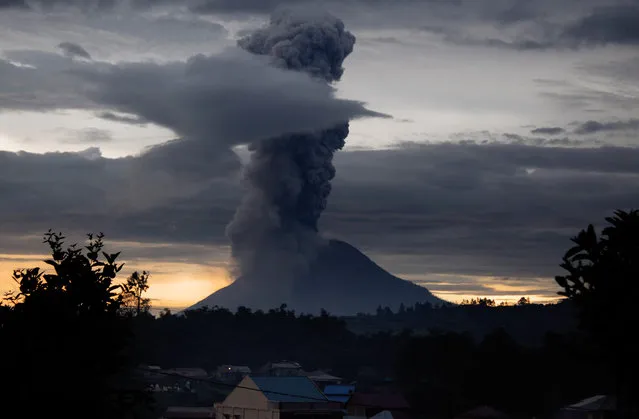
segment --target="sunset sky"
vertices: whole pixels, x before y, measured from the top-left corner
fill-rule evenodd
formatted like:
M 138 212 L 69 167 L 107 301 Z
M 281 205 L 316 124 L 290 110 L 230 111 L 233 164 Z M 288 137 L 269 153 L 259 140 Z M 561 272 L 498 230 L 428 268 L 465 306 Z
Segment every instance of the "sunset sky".
M 121 251 L 128 270 L 145 269 L 151 272 L 149 295 L 155 307 L 184 308 L 231 282 L 229 244 L 224 232 L 243 193 L 239 180 L 248 142 L 293 131 L 317 129 L 353 117 L 346 147 L 334 158 L 338 174 L 319 228 L 323 235 L 347 240 L 393 274 L 425 286 L 441 298 L 456 301 L 477 296 L 512 301 L 526 295 L 541 302 L 556 298 L 554 279 L 570 237 L 590 223 L 599 223 L 616 208 L 638 207 L 639 178 L 639 0 L 183 0 L 40 0 L 0 0 L 0 290 L 12 290 L 11 270 L 40 264 L 46 252 L 41 237 L 50 228 L 67 233 L 70 242 L 82 242 L 85 233 L 103 231 L 110 250 Z M 277 70 L 237 49 L 235 40 L 265 23 L 274 8 L 293 7 L 310 14 L 330 11 L 358 38 L 334 94 L 296 73 Z

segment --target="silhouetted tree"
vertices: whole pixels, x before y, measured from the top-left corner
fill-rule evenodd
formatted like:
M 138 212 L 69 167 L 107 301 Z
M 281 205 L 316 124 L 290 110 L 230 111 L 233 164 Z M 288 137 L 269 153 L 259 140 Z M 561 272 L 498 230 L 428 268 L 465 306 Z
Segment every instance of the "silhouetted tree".
M 401 302 L 397 314 L 401 315 L 405 315 L 406 313 L 406 308 L 404 304 L 402 303 Z
M 103 235 L 88 235 L 88 245 L 83 249 L 76 246 L 64 247 L 64 236 L 49 231 L 43 240 L 50 247 L 52 258 L 44 262 L 54 268 L 51 273 L 35 268 L 15 270 L 13 278 L 18 284 L 19 292 L 7 296 L 8 305 L 0 319 L 0 337 L 3 353 L 0 366 L 1 376 L 11 380 L 11 386 L 3 392 L 3 399 L 12 402 L 2 408 L 17 407 L 20 417 L 65 417 L 118 418 L 131 417 L 143 393 L 135 391 L 129 380 L 127 360 L 127 345 L 129 337 L 129 322 L 119 314 L 122 302 L 121 286 L 115 284 L 116 275 L 124 265 L 116 263 L 119 253 L 104 253 Z
M 523 306 L 530 305 L 530 299 L 526 297 L 522 297 L 518 300 L 517 305 L 519 306 Z
M 477 298 L 475 299 L 471 299 L 469 300 L 465 299 L 460 303 L 463 305 L 473 306 L 490 307 L 495 307 L 496 305 L 495 301 L 493 299 L 483 298 Z
M 128 277 L 126 282 L 123 287 L 123 305 L 126 311 L 138 315 L 142 313 L 148 313 L 151 307 L 150 303 L 150 299 L 143 296 L 149 287 L 148 280 L 150 274 L 146 271 L 142 271 L 142 273 L 135 271 Z
M 556 277 L 556 281 L 564 289 L 559 294 L 570 298 L 577 306 L 580 311 L 582 326 L 589 331 L 614 369 L 617 385 L 619 412 L 622 418 L 639 417 L 639 394 L 636 378 L 639 368 L 637 357 L 639 350 L 636 337 L 638 314 L 635 299 L 639 292 L 639 211 L 615 211 L 614 216 L 605 218 L 609 225 L 604 228 L 601 235 L 597 237 L 594 226 L 590 225 L 571 240 L 576 244 L 564 254 L 562 266 L 569 274 Z

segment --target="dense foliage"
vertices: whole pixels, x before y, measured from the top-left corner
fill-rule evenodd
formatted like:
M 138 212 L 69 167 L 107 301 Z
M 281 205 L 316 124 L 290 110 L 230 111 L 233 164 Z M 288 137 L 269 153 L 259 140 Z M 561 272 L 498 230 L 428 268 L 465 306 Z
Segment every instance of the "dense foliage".
M 639 385 L 636 378 L 639 374 L 639 343 L 635 336 L 639 319 L 639 313 L 634 299 L 639 292 L 639 211 L 616 211 L 613 217 L 606 218 L 608 224 L 598 238 L 594 226 L 590 225 L 571 240 L 576 244 L 566 252 L 561 266 L 568 272 L 564 275 L 555 277 L 557 282 L 564 290 L 560 293 L 571 299 L 579 310 L 581 324 L 589 333 L 594 343 L 617 379 L 617 391 L 621 417 L 635 418 L 639 416 Z
M 387 308 L 378 308 L 377 314 L 360 314 L 356 316 L 345 318 L 349 329 L 357 333 L 366 334 L 388 331 L 400 332 L 408 328 L 416 334 L 424 334 L 433 329 L 438 329 L 470 334 L 474 339 L 479 339 L 498 328 L 504 329 L 519 343 L 527 345 L 541 345 L 547 332 L 566 333 L 574 331 L 577 324 L 573 305 L 568 302 L 557 304 L 531 304 L 524 298 L 514 305 L 496 305 L 493 300 L 477 299 L 464 302 L 460 305 L 446 305 L 435 307 L 429 303 L 417 304 L 412 307 L 401 307 L 396 313 Z
M 8 418 L 13 408 L 17 417 L 58 417 L 125 418 L 138 408 L 141 393 L 137 392 L 130 378 L 128 347 L 131 340 L 130 318 L 122 315 L 122 290 L 115 282 L 116 276 L 123 266 L 117 263 L 118 253 L 111 254 L 104 252 L 103 235 L 89 236 L 88 244 L 84 249 L 76 246 L 64 247 L 64 236 L 50 232 L 44 238 L 52 253 L 51 259 L 44 261 L 53 268 L 52 273 L 45 273 L 38 268 L 16 270 L 13 276 L 19 287 L 19 292 L 7 295 L 0 317 L 0 338 L 3 354 L 0 364 L 0 373 L 7 385 L 1 396 L 12 403 L 2 406 Z

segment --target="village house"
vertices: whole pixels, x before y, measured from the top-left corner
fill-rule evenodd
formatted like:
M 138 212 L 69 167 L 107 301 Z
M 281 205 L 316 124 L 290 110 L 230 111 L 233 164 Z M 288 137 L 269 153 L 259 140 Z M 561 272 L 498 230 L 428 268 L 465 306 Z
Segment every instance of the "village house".
M 227 397 L 224 401 L 215 405 L 216 419 L 291 419 L 295 416 L 304 415 L 305 419 L 342 419 L 343 411 L 340 403 L 330 401 L 308 377 L 302 376 L 285 376 L 281 377 L 269 376 L 262 376 L 256 377 L 246 376 Z

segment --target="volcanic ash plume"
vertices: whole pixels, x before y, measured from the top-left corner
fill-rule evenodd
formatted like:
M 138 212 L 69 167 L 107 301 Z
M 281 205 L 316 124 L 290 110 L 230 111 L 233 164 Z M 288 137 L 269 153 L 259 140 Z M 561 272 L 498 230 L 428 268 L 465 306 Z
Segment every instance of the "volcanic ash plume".
M 232 255 L 242 276 L 253 281 L 268 281 L 269 289 L 281 291 L 291 285 L 291 281 L 307 269 L 322 241 L 317 232 L 318 220 L 326 205 L 335 171 L 332 161 L 334 153 L 343 147 L 349 131 L 349 126 L 346 122 L 318 132 L 292 134 L 256 142 L 250 145 L 251 158 L 245 169 L 245 179 L 248 190 L 227 230 L 232 246 Z M 342 62 L 353 50 L 355 37 L 344 29 L 343 21 L 329 15 L 308 17 L 282 12 L 272 17 L 269 25 L 240 40 L 238 45 L 251 53 L 272 57 L 273 65 L 288 69 L 307 73 L 321 82 L 330 83 L 339 80 L 343 72 Z

